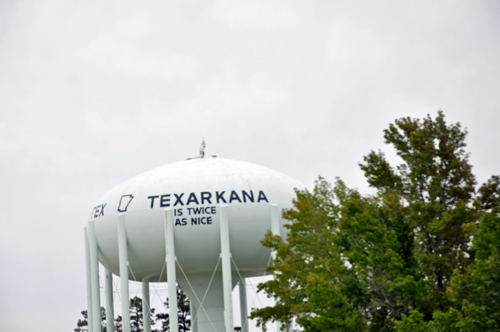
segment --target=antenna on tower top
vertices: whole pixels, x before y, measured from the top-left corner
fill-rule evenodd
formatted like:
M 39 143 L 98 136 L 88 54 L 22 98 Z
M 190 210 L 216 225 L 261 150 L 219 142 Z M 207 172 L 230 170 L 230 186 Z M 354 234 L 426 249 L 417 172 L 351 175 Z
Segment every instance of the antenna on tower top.
M 206 142 L 205 144 L 204 137 L 203 136 L 202 142 L 200 146 L 200 152 L 199 156 L 198 156 L 191 158 L 187 158 L 187 160 L 198 159 L 204 158 L 205 154 Z
M 204 140 L 204 136 L 200 147 L 200 156 L 198 157 L 203 158 L 204 158 L 205 154 L 205 149 L 206 145 Z

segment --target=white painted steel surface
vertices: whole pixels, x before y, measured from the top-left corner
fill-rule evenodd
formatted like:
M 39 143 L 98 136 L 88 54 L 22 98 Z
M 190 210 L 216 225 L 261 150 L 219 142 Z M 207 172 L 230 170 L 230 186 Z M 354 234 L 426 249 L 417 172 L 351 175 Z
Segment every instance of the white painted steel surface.
M 128 245 L 127 236 L 124 223 L 124 218 L 123 214 L 119 214 L 117 222 L 117 230 L 119 255 L 118 259 L 119 263 L 120 276 L 122 276 L 120 279 L 121 294 L 122 314 L 122 326 L 123 332 L 130 332 L 130 316 L 129 305 L 130 297 L 129 293 L 128 276 Z
M 143 328 L 144 326 L 143 332 L 151 332 L 151 316 L 150 297 L 149 280 L 146 278 L 142 280 L 142 297 L 143 319 Z
M 271 227 L 271 231 L 273 235 L 281 236 L 280 235 L 280 225 L 281 213 L 280 209 L 276 204 L 272 204 Z M 281 331 L 282 327 L 282 323 L 280 321 L 276 321 L 276 327 L 277 331 Z M 271 255 L 273 262 L 276 258 L 277 253 L 274 249 L 271 254 Z
M 93 331 L 101 331 L 101 321 L 100 298 L 99 271 L 98 250 L 95 234 L 95 222 L 91 220 L 87 228 L 88 237 L 90 253 L 90 272 L 91 276 L 92 298 L 92 321 Z
M 222 266 L 223 282 L 224 310 L 225 332 L 233 332 L 233 322 L 232 299 L 232 290 L 233 288 L 231 274 L 231 259 L 230 246 L 229 229 L 227 211 L 227 205 L 220 205 L 220 221 L 221 255 Z
M 242 280 L 239 280 L 240 311 L 241 325 L 241 332 L 247 332 L 249 331 L 248 324 L 248 319 L 247 298 L 246 281 L 244 277 Z
M 106 307 L 106 322 L 107 330 L 112 331 L 114 331 L 114 314 L 113 291 L 113 278 L 112 274 L 109 270 L 105 269 L 105 286 L 106 304 L 105 309 Z
M 231 242 L 235 241 L 236 245 L 232 246 L 232 256 L 239 268 L 248 276 L 260 276 L 268 262 L 270 251 L 259 243 L 270 228 L 271 212 L 270 202 L 276 204 L 283 208 L 291 208 L 294 195 L 293 187 L 303 188 L 301 183 L 283 174 L 255 164 L 218 158 L 205 158 L 172 163 L 139 175 L 119 185 L 104 195 L 95 206 L 103 208 L 92 211 L 91 220 L 95 220 L 96 236 L 100 254 L 99 260 L 107 268 L 115 274 L 119 275 L 117 225 L 118 207 L 122 210 L 127 237 L 130 267 L 138 281 L 149 276 L 159 277 L 165 261 L 165 242 L 163 233 L 164 209 L 170 207 L 176 210 L 181 208 L 183 213 L 178 219 L 186 218 L 186 226 L 175 226 L 176 249 L 176 257 L 186 273 L 192 273 L 212 271 L 219 258 L 220 246 L 218 204 L 224 204 L 221 198 L 218 203 L 215 195 L 220 194 L 227 202 Z M 204 218 L 206 224 L 192 225 L 190 220 L 194 218 Z M 209 192 L 212 196 L 210 200 L 204 199 L 202 204 L 201 192 Z M 242 191 L 253 193 L 254 203 L 247 197 L 243 197 Z M 194 208 L 204 208 L 204 215 L 194 215 Z M 186 201 L 193 192 L 199 204 Z M 175 194 L 182 195 L 181 202 L 175 205 Z M 240 201 L 235 196 L 229 201 L 233 190 Z M 133 197 L 127 206 L 128 194 Z M 163 204 L 171 206 L 160 206 L 163 194 Z M 211 217 L 211 224 L 207 223 L 207 217 Z M 260 192 L 264 193 L 260 200 L 258 196 Z M 211 208 L 215 208 L 213 216 Z M 164 273 L 162 281 L 166 281 Z
M 169 324 L 170 332 L 178 332 L 178 321 L 177 310 L 178 306 L 177 299 L 177 291 L 176 284 L 177 286 L 176 269 L 175 242 L 174 229 L 175 230 L 173 213 L 172 209 L 166 209 L 165 214 L 165 220 L 164 224 L 165 228 L 166 257 L 168 289 L 169 307 Z
M 86 268 L 87 290 L 87 306 L 88 322 L 89 332 L 93 332 L 93 321 L 92 300 L 92 291 L 93 291 L 91 278 L 92 278 L 91 270 L 90 253 L 88 234 L 88 226 L 84 228 L 85 258 L 86 256 Z
M 198 332 L 198 325 L 196 320 L 195 322 L 195 317 L 197 317 L 197 310 L 195 306 L 194 305 L 194 301 L 190 301 L 190 305 L 191 323 L 191 332 Z

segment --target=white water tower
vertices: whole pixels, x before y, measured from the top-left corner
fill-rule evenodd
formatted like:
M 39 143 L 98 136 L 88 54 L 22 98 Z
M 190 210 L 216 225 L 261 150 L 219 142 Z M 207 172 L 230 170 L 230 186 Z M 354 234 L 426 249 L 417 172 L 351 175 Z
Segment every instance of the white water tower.
M 126 332 L 130 331 L 128 280 L 142 281 L 145 328 L 145 332 L 150 332 L 149 311 L 149 282 L 168 282 L 170 326 L 172 332 L 178 332 L 177 315 L 176 282 L 188 295 L 191 302 L 192 328 L 194 332 L 233 332 L 232 289 L 239 281 L 242 318 L 242 326 L 246 325 L 247 311 L 246 307 L 245 278 L 263 275 L 265 267 L 269 265 L 272 253 L 260 243 L 269 229 L 275 234 L 285 235 L 281 213 L 282 209 L 291 207 L 295 188 L 303 189 L 303 184 L 281 173 L 250 163 L 213 157 L 203 158 L 203 154 L 198 158 L 169 164 L 139 175 L 113 188 L 100 198 L 93 208 L 85 231 L 86 243 L 89 326 L 91 332 L 100 331 L 100 321 L 99 262 L 104 266 L 106 273 L 106 304 L 108 315 L 108 327 L 113 325 L 112 273 L 120 277 L 121 283 L 123 326 Z

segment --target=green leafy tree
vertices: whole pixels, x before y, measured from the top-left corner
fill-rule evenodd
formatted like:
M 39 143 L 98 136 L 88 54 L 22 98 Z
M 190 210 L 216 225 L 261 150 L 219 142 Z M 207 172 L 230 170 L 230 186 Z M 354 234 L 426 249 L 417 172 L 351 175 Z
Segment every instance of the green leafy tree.
M 429 116 L 422 121 L 418 119 L 404 118 L 397 120 L 384 131 L 385 142 L 393 147 L 403 163 L 392 167 L 382 152 L 371 152 L 360 166 L 365 173 L 369 184 L 381 193 L 395 194 L 405 208 L 405 220 L 415 237 L 415 257 L 418 261 L 418 269 L 421 276 L 427 280 L 431 290 L 423 307 L 425 319 L 429 319 L 435 309 L 445 310 L 451 305 L 445 291 L 450 282 L 454 269 L 464 270 L 470 261 L 470 239 L 477 217 L 473 204 L 476 183 L 465 149 L 465 139 L 467 132 L 458 124 L 446 125 L 443 112 L 439 111 L 435 120 Z
M 463 332 L 500 331 L 500 273 L 500 177 L 494 176 L 479 189 L 479 194 L 476 205 L 481 209 L 482 214 L 477 233 L 473 241 L 472 251 L 475 257 L 474 261 L 465 272 L 455 271 L 448 292 L 454 305 L 448 312 L 437 311 L 434 315 L 434 320 L 429 326 L 435 331 L 443 332 L 454 331 Z
M 283 216 L 289 220 L 287 242 L 268 234 L 262 244 L 277 251 L 277 258 L 268 271 L 274 274 L 275 279 L 259 285 L 259 289 L 276 299 L 276 305 L 252 311 L 251 317 L 264 327 L 266 322 L 279 320 L 288 324 L 293 316 L 306 331 L 438 331 L 438 323 L 450 325 L 457 315 L 465 315 L 463 300 L 459 306 L 458 286 L 467 271 L 473 271 L 471 263 L 478 254 L 479 241 L 472 248 L 471 239 L 481 218 L 487 209 L 493 209 L 500 195 L 499 179 L 494 177 L 479 190 L 479 199 L 475 193 L 475 180 L 465 147 L 466 131 L 458 124 L 446 125 L 443 112 L 439 111 L 435 120 L 428 116 L 422 120 L 407 118 L 398 119 L 384 131 L 384 139 L 395 151 L 400 160 L 399 164 L 392 165 L 382 152 L 371 152 L 360 165 L 371 187 L 376 188 L 376 195 L 366 197 L 347 187 L 339 179 L 333 187 L 320 178 L 312 192 L 298 190 L 293 209 L 284 212 Z M 469 278 L 462 285 L 471 284 Z M 478 308 L 469 306 L 469 312 Z
M 142 299 L 136 296 L 130 300 L 130 316 L 131 332 L 140 332 L 144 330 L 144 319 Z M 123 330 L 122 325 L 122 316 L 118 316 L 115 320 L 115 328 L 117 332 L 121 332 Z M 151 318 L 151 322 L 155 322 L 154 318 L 155 308 L 150 309 Z M 158 330 L 152 330 L 154 332 Z
M 84 310 L 80 312 L 82 313 L 83 319 L 79 319 L 77 322 L 77 327 L 73 330 L 76 332 L 88 332 L 88 311 L 86 310 Z
M 259 289 L 276 298 L 277 305 L 252 311 L 251 318 L 258 318 L 258 324 L 264 327 L 266 322 L 278 320 L 289 324 L 293 316 L 297 316 L 297 322 L 307 331 L 384 331 L 393 328 L 393 320 L 408 312 L 408 307 L 423 302 L 425 284 L 416 275 L 415 262 L 408 258 L 409 236 L 400 222 L 402 206 L 392 197 L 362 197 L 356 190 L 348 189 L 340 179 L 332 186 L 321 178 L 317 181 L 313 192 L 297 191 L 297 198 L 294 202 L 295 208 L 284 212 L 284 217 L 294 221 L 287 226 L 290 231 L 286 243 L 279 237 L 268 234 L 263 244 L 277 251 L 276 263 L 267 270 L 275 275 L 275 279 L 259 285 Z M 384 202 L 392 208 L 383 207 Z
M 122 327 L 122 323 L 123 319 L 122 316 L 118 315 L 116 319 L 114 320 L 115 330 L 115 331 L 120 332 L 122 332 L 123 331 Z
M 191 330 L 191 324 L 190 305 L 189 298 L 185 292 L 177 285 L 177 299 L 178 307 L 177 311 L 178 315 L 179 331 L 182 332 L 187 332 Z M 166 332 L 170 331 L 169 322 L 169 313 L 158 313 L 156 316 L 156 321 L 161 323 L 161 332 Z M 167 297 L 165 304 L 166 308 L 169 308 L 169 302 Z
M 178 314 L 179 326 L 179 331 L 184 332 L 190 331 L 191 327 L 190 304 L 187 294 L 177 287 Z M 136 296 L 130 300 L 130 314 L 131 332 L 139 332 L 144 330 L 144 315 L 142 305 L 142 299 Z M 150 312 L 152 325 L 159 321 L 162 325 L 161 332 L 169 331 L 169 315 L 164 313 L 159 313 L 155 315 L 155 308 L 151 308 Z M 74 330 L 76 332 L 88 332 L 88 314 L 86 309 L 80 313 L 82 313 L 83 319 L 78 319 L 77 326 Z M 118 315 L 115 320 L 115 331 L 119 332 L 123 331 L 122 325 L 123 321 L 122 316 Z M 102 327 L 102 332 L 107 332 L 106 321 L 106 311 L 104 307 L 101 307 Z M 168 298 L 165 303 L 168 309 Z M 152 332 L 160 332 L 156 329 L 153 329 Z
M 79 319 L 77 322 L 77 327 L 73 330 L 76 332 L 87 332 L 89 331 L 88 326 L 88 311 L 84 309 L 81 313 L 83 317 L 83 319 Z M 106 309 L 103 307 L 101 307 L 101 330 L 102 332 L 106 332 L 107 331 L 106 322 Z

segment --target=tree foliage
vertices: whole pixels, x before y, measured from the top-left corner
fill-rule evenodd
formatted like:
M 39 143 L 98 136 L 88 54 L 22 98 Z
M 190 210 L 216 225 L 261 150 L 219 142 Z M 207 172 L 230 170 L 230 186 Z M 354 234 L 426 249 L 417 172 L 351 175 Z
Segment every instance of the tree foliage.
M 144 320 L 143 305 L 141 297 L 135 296 L 130 301 L 130 326 L 131 324 L 130 332 L 140 332 L 144 330 Z M 119 332 L 123 331 L 122 324 L 122 316 L 118 316 L 115 320 L 115 331 Z M 152 323 L 154 323 L 154 318 L 155 308 L 151 308 L 150 313 L 150 318 Z M 152 329 L 152 332 L 158 332 L 158 330 Z
M 364 163 L 360 165 L 370 185 L 378 190 L 380 194 L 394 193 L 405 207 L 405 221 L 415 235 L 415 257 L 418 261 L 419 273 L 428 281 L 431 291 L 426 302 L 426 319 L 436 309 L 445 310 L 449 305 L 445 291 L 450 282 L 454 268 L 464 270 L 469 262 L 470 235 L 477 217 L 472 205 L 475 191 L 475 178 L 471 171 L 472 167 L 468 162 L 468 155 L 465 151 L 465 143 L 466 131 L 461 129 L 460 124 L 447 126 L 444 119 L 444 114 L 440 111 L 435 119 L 428 117 L 423 120 L 405 118 L 397 120 L 384 131 L 385 142 L 391 145 L 403 162 L 395 167 L 391 167 L 382 153 L 372 152 L 364 158 Z
M 190 302 L 186 293 L 177 286 L 178 317 L 179 323 L 179 332 L 187 332 L 191 330 Z M 144 330 L 144 317 L 142 299 L 136 296 L 130 300 L 130 314 L 131 332 L 140 332 Z M 159 313 L 155 315 L 155 308 L 151 308 L 150 312 L 152 327 L 157 323 L 161 324 L 161 329 L 152 329 L 152 332 L 164 332 L 169 331 L 169 313 Z M 80 313 L 82 313 L 83 319 L 78 319 L 77 326 L 74 330 L 76 332 L 88 332 L 88 314 L 86 309 Z M 101 316 L 102 320 L 101 327 L 102 332 L 107 332 L 106 321 L 106 311 L 104 307 L 101 307 Z M 122 325 L 122 316 L 118 315 L 114 321 L 115 323 L 115 331 L 120 332 L 123 330 Z M 164 304 L 168 309 L 168 297 Z
M 186 293 L 177 285 L 177 300 L 178 324 L 180 332 L 187 332 L 191 330 L 191 324 L 190 303 L 189 299 Z M 161 332 L 167 332 L 171 330 L 169 326 L 170 322 L 168 313 L 158 313 L 156 316 L 157 321 L 161 323 Z M 169 308 L 169 302 L 167 297 L 165 304 L 166 308 Z
M 83 317 L 83 319 L 79 319 L 77 322 L 77 327 L 73 330 L 76 332 L 87 332 L 89 331 L 88 326 L 88 311 L 84 309 L 81 313 Z M 106 332 L 107 331 L 106 318 L 106 309 L 103 307 L 101 307 L 101 330 L 102 332 Z
M 264 245 L 277 251 L 275 264 L 268 269 L 276 278 L 259 285 L 259 289 L 276 299 L 276 305 L 252 311 L 251 317 L 264 327 L 266 322 L 277 320 L 289 323 L 293 316 L 305 331 L 453 331 L 481 331 L 498 329 L 499 318 L 491 313 L 500 311 L 495 301 L 500 292 L 498 278 L 493 271 L 499 271 L 498 250 L 500 241 L 498 208 L 500 204 L 500 177 L 494 176 L 476 192 L 476 183 L 465 147 L 466 130 L 458 124 L 447 125 L 442 111 L 434 119 L 429 116 L 422 120 L 407 118 L 398 119 L 384 131 L 385 142 L 395 150 L 400 163 L 390 162 L 383 152 L 370 152 L 360 165 L 370 186 L 377 190 L 374 196 L 365 196 L 347 186 L 338 178 L 333 186 L 320 177 L 312 191 L 297 191 L 293 209 L 284 211 L 283 216 L 290 221 L 286 226 L 289 231 L 287 242 L 269 233 L 263 241 Z

